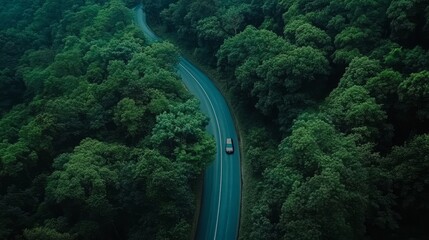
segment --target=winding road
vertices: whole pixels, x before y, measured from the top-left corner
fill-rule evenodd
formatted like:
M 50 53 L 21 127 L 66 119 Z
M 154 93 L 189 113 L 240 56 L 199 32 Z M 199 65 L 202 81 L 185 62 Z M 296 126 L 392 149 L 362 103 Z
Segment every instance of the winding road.
M 178 65 L 178 72 L 182 78 L 183 82 L 190 92 L 196 96 L 200 101 L 201 110 L 211 119 L 207 127 L 207 131 L 215 137 L 217 151 L 215 160 L 207 169 L 204 175 L 203 196 L 202 194 L 201 206 L 196 235 L 196 239 L 209 240 L 213 239 L 228 240 L 237 239 L 238 233 L 240 210 L 241 183 L 240 160 L 238 142 L 238 136 L 230 110 L 223 96 L 208 77 L 201 71 L 184 58 L 180 56 L 180 61 Z M 148 25 L 146 21 L 146 15 L 141 4 L 134 9 L 136 24 L 144 33 L 149 42 L 153 43 L 160 40 L 153 32 Z M 235 148 L 235 153 L 228 155 L 225 151 L 225 140 L 230 137 L 234 140 Z

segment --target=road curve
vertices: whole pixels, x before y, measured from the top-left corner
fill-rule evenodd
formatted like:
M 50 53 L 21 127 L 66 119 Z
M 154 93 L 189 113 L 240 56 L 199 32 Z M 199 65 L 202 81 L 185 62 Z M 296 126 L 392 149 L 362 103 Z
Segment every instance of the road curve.
M 196 235 L 196 239 L 207 240 L 215 239 L 224 240 L 237 239 L 238 233 L 240 210 L 241 183 L 240 160 L 238 142 L 238 137 L 230 110 L 223 96 L 207 76 L 183 57 L 180 57 L 180 61 L 178 65 L 178 72 L 182 78 L 183 82 L 190 92 L 196 96 L 200 101 L 201 110 L 211 119 L 207 127 L 207 131 L 215 137 L 217 151 L 215 160 L 207 169 L 204 175 L 204 182 L 202 199 L 197 231 Z M 136 24 L 144 33 L 149 42 L 161 41 L 151 30 L 146 21 L 146 17 L 141 4 L 134 9 Z M 234 140 L 235 148 L 235 152 L 230 155 L 226 154 L 225 149 L 225 140 L 229 137 Z

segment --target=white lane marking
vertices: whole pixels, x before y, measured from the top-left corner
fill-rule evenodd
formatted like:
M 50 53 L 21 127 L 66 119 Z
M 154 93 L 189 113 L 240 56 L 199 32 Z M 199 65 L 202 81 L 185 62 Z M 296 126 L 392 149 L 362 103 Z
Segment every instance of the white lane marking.
M 219 147 L 219 151 L 221 155 L 220 160 L 220 179 L 219 186 L 220 184 L 219 191 L 218 206 L 217 211 L 214 240 L 216 239 L 219 219 L 220 209 L 221 198 L 222 192 L 222 186 L 223 168 L 222 170 L 223 162 L 222 145 L 220 143 Z M 193 74 L 181 63 L 179 63 L 179 66 L 181 66 L 196 82 L 203 91 L 207 98 L 211 106 L 211 108 L 215 116 L 215 120 L 218 128 L 218 134 L 220 141 L 222 143 L 222 139 L 219 121 L 212 102 L 211 101 L 207 93 L 203 87 Z M 143 25 L 140 26 L 144 28 L 144 21 L 142 21 Z M 143 8 L 141 6 L 141 12 L 143 12 Z M 157 40 L 155 39 L 151 39 L 155 41 Z M 143 16 L 140 17 L 143 18 Z
M 220 180 L 219 185 L 220 185 L 219 189 L 219 193 L 218 204 L 216 220 L 215 229 L 214 240 L 216 239 L 217 235 L 218 224 L 220 211 L 220 207 L 222 191 L 222 181 L 223 171 L 222 167 L 223 163 L 222 158 L 223 160 L 222 147 L 221 149 L 222 144 L 219 144 L 220 145 L 220 149 L 219 151 L 221 155 L 220 160 Z M 213 105 L 207 93 L 203 87 L 193 74 L 181 63 L 179 63 L 179 67 L 180 66 L 193 78 L 203 91 L 207 98 L 211 106 L 213 112 L 215 116 L 215 120 L 218 128 L 218 135 L 221 142 L 222 143 L 222 141 L 220 127 L 219 121 Z

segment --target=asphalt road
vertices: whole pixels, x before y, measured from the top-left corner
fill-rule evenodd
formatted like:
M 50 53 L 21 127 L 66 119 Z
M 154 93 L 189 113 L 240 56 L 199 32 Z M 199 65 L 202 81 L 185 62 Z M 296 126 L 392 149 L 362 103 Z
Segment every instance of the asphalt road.
M 183 82 L 190 92 L 196 96 L 200 101 L 201 110 L 211 119 L 206 130 L 215 137 L 217 153 L 214 161 L 207 169 L 204 175 L 204 181 L 202 201 L 196 236 L 196 239 L 208 240 L 215 239 L 226 240 L 233 239 L 237 239 L 238 234 L 240 210 L 241 182 L 240 161 L 237 134 L 232 116 L 228 106 L 223 96 L 208 77 L 201 71 L 181 56 L 178 68 L 178 72 L 182 78 Z M 161 41 L 151 30 L 146 21 L 146 16 L 141 5 L 134 9 L 137 24 L 143 31 L 147 39 L 151 42 Z M 228 137 L 232 138 L 234 142 L 234 153 L 230 155 L 226 154 L 225 149 L 225 142 Z

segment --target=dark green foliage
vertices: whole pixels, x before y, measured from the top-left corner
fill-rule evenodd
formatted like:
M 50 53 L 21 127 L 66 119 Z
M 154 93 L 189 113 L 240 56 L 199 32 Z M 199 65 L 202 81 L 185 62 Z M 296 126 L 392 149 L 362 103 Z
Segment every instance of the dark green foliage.
M 293 44 L 300 46 L 309 46 L 318 49 L 323 50 L 327 54 L 331 53 L 333 47 L 332 44 L 332 40 L 328 34 L 324 31 L 304 21 L 300 20 L 296 20 L 289 23 L 285 26 L 284 31 L 285 38 L 289 40 Z
M 67 233 L 60 233 L 54 229 L 53 229 L 46 227 L 36 227 L 38 228 L 28 229 L 24 230 L 24 235 L 25 239 L 32 240 L 70 240 L 75 239 L 73 236 Z
M 24 82 L 20 78 L 13 76 L 13 72 L 6 68 L 0 72 L 0 92 L 2 93 L 0 97 L 0 117 L 13 106 L 21 102 L 23 97 L 23 92 L 25 91 L 25 87 Z
M 386 109 L 391 109 L 394 105 L 398 103 L 398 90 L 399 84 L 403 81 L 403 77 L 400 73 L 395 71 L 391 69 L 386 69 L 379 73 L 375 76 L 368 79 L 365 86 L 370 92 L 371 96 L 372 96 Z
M 399 94 L 400 100 L 404 102 L 412 108 L 416 108 L 418 117 L 422 120 L 427 120 L 429 117 L 429 71 L 421 71 L 423 72 L 413 73 L 399 85 Z
M 258 211 L 258 205 L 254 207 L 253 219 L 254 223 L 252 231 L 249 236 L 258 239 L 264 230 L 256 224 L 263 218 L 275 227 L 271 230 L 274 236 L 285 236 L 285 239 L 339 239 L 350 238 L 359 239 L 364 233 L 365 207 L 367 203 L 367 173 L 361 163 L 368 154 L 368 150 L 357 146 L 353 140 L 344 136 L 335 130 L 333 126 L 326 122 L 313 116 L 306 116 L 301 120 L 295 122 L 291 136 L 287 138 L 281 143 L 278 163 L 272 168 L 265 171 L 264 178 L 261 187 L 268 186 L 258 204 L 266 205 L 271 208 L 270 212 Z M 349 209 L 353 206 L 354 210 Z
M 386 119 L 386 114 L 382 109 L 380 105 L 376 103 L 375 99 L 371 97 L 366 89 L 356 85 L 343 91 L 335 91 L 328 97 L 324 111 L 332 118 L 332 122 L 343 132 L 349 134 L 356 134 L 358 138 L 359 138 L 365 142 L 372 142 L 378 140 L 380 137 L 380 129 Z
M 287 125 L 297 115 L 287 116 L 282 115 L 287 109 L 294 108 L 298 112 L 310 103 L 312 99 L 310 86 L 315 86 L 323 84 L 326 76 L 328 74 L 329 66 L 328 62 L 321 52 L 311 47 L 300 47 L 268 59 L 261 64 L 257 69 L 257 74 L 262 80 L 255 83 L 251 93 L 257 97 L 258 101 L 256 107 L 264 113 L 267 113 L 274 106 L 278 107 L 279 121 L 282 125 Z
M 394 209 L 396 213 L 390 220 L 395 224 L 390 227 L 396 230 L 394 232 L 386 233 L 388 237 L 397 239 L 403 236 L 418 239 L 425 239 L 427 235 L 426 227 L 429 223 L 429 219 L 426 213 L 429 211 L 427 191 L 428 191 L 427 170 L 429 167 L 429 138 L 428 134 L 424 134 L 416 136 L 402 146 L 394 147 L 391 152 L 381 161 L 380 166 L 384 171 L 384 182 L 395 197 L 395 205 Z M 380 208 L 379 213 L 388 216 L 390 209 Z M 379 220 L 387 220 L 390 218 L 379 218 Z
M 346 1 L 324 0 L 213 1 L 178 0 L 169 5 L 165 1 L 152 13 L 154 18 L 161 11 L 159 23 L 165 26 L 167 31 L 178 32 L 178 39 L 192 49 L 201 62 L 216 65 L 222 76 L 221 81 L 231 96 L 235 105 L 261 119 L 257 129 L 244 130 L 246 160 L 252 181 L 243 185 L 255 196 L 244 196 L 244 205 L 241 239 L 426 239 L 428 234 L 424 226 L 427 222 L 427 199 L 421 193 L 426 190 L 422 179 L 428 179 L 429 166 L 425 165 L 426 135 L 429 131 L 429 72 L 429 0 L 386 0 L 376 1 L 356 0 Z M 279 133 L 284 140 L 280 145 L 281 153 L 276 155 L 276 137 L 265 135 L 268 130 Z M 247 125 L 253 126 L 252 118 Z M 152 4 L 159 1 L 145 1 Z
M 247 146 L 249 148 L 245 149 L 245 153 L 246 151 L 248 161 L 251 163 L 253 174 L 257 177 L 261 177 L 264 171 L 268 167 L 272 167 L 273 163 L 272 160 L 277 154 L 277 150 L 276 141 L 272 139 L 266 131 L 266 129 L 260 128 L 254 128 L 249 130 L 249 142 Z
M 360 86 L 365 85 L 369 78 L 373 77 L 381 71 L 381 67 L 379 62 L 375 60 L 370 59 L 367 57 L 361 57 L 359 58 L 354 58 L 346 69 L 346 71 L 340 80 L 339 84 L 339 88 L 348 88 L 356 85 Z
M 391 34 L 393 38 L 398 40 L 402 43 L 408 44 L 424 44 L 428 46 L 425 42 L 429 39 L 427 35 L 429 32 L 427 21 L 427 13 L 428 7 L 429 2 L 425 0 L 403 1 L 405 0 L 392 0 L 387 11 L 387 16 L 389 20 L 391 29 Z
M 196 180 L 214 156 L 214 140 L 204 132 L 208 120 L 199 110 L 197 101 L 192 98 L 180 82 L 175 69 L 178 59 L 177 49 L 169 43 L 159 43 L 148 46 L 138 29 L 133 26 L 131 12 L 124 4 L 135 6 L 136 1 L 105 0 L 91 1 L 76 0 L 72 1 L 40 0 L 29 3 L 25 1 L 1 1 L 0 16 L 8 20 L 0 22 L 0 41 L 2 50 L 0 56 L 0 195 L 0 239 L 58 240 L 91 239 L 189 239 L 196 205 L 194 193 Z
M 427 198 L 429 110 L 429 2 L 425 0 L 338 1 L 330 0 L 309 1 L 305 0 L 233 1 L 203 0 L 143 0 L 144 7 L 153 21 L 163 25 L 167 31 L 171 31 L 204 62 L 218 68 L 234 103 L 258 117 L 265 125 L 245 131 L 245 151 L 255 185 L 243 185 L 254 189 L 252 199 L 244 204 L 251 221 L 242 224 L 241 239 L 426 239 L 429 211 Z M 0 238 L 53 239 L 108 239 L 128 237 L 132 239 L 188 239 L 194 206 L 191 185 L 213 154 L 212 141 L 203 131 L 207 120 L 197 111 L 198 105 L 185 91 L 174 73 L 178 54 L 171 44 L 161 43 L 146 47 L 138 31 L 128 24 L 131 20 L 129 12 L 121 1 L 22 1 L 3 1 L 0 7 L 0 91 L 0 194 Z M 284 139 L 281 143 L 267 129 Z M 126 0 L 128 8 L 138 2 Z

